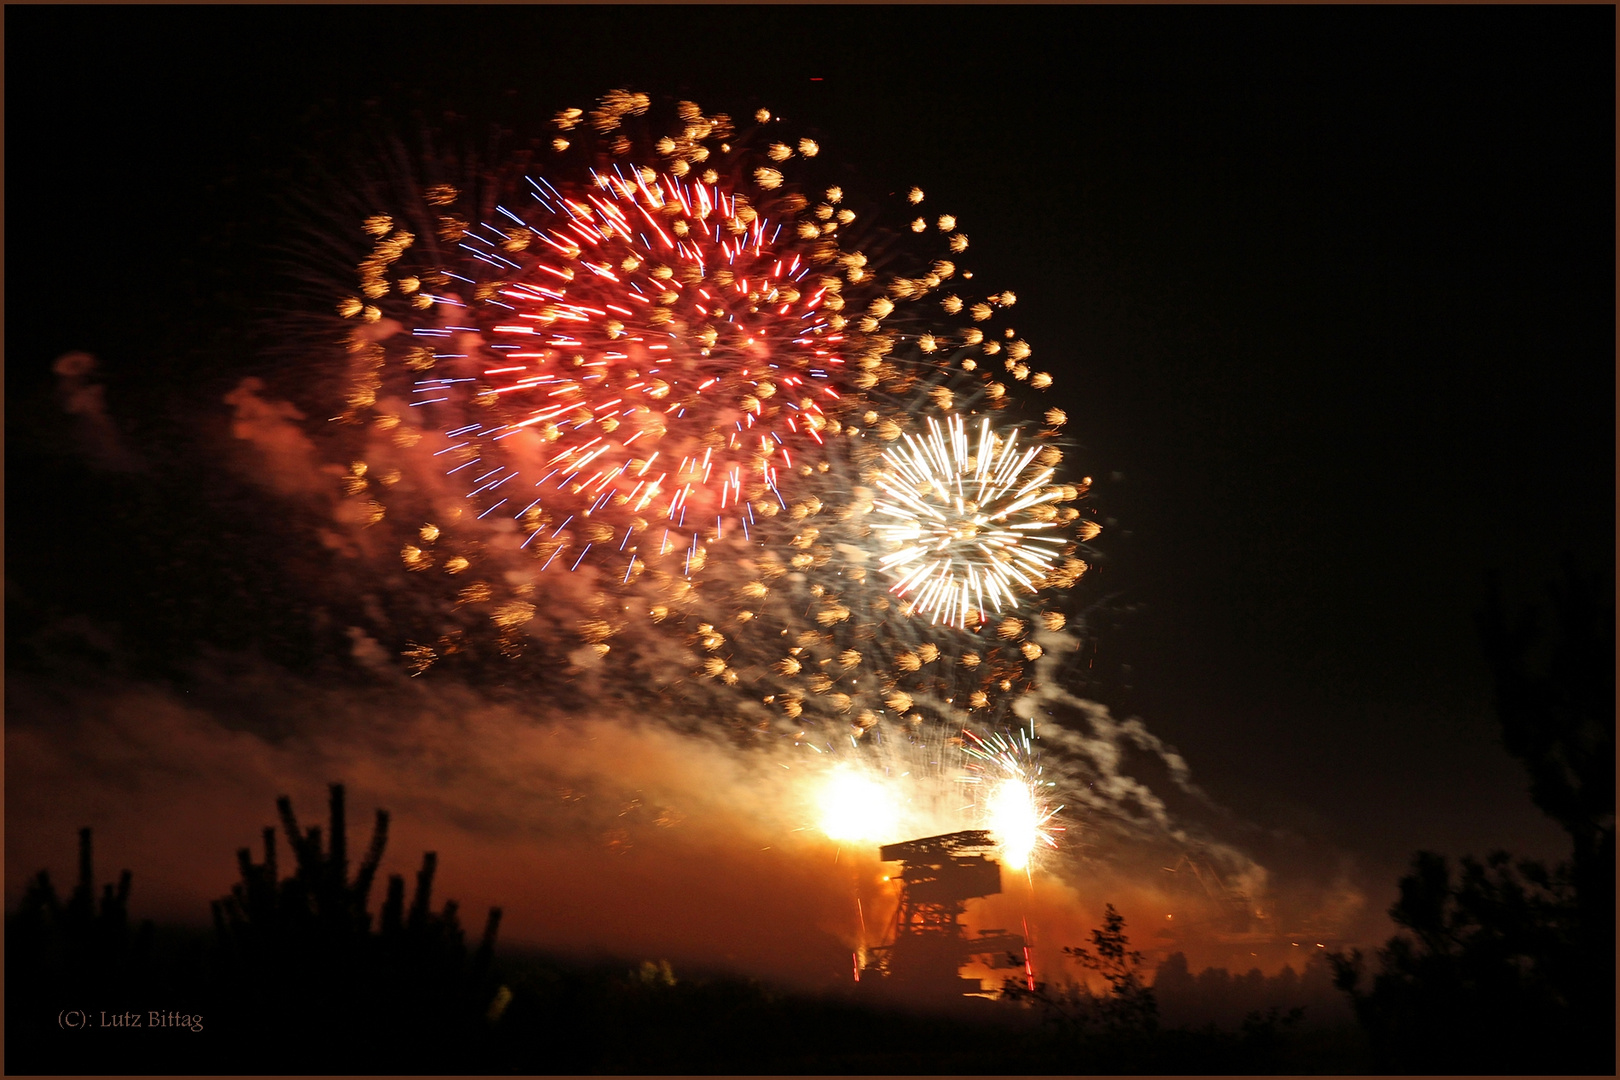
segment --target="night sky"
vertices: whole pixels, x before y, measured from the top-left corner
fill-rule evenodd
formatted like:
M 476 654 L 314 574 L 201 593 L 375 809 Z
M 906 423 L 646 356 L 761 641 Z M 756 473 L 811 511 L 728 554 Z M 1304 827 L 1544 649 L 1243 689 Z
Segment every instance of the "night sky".
M 102 687 L 160 685 L 205 699 L 203 670 L 253 663 L 339 684 L 286 565 L 328 574 L 298 521 L 232 471 L 226 395 L 251 374 L 288 401 L 320 392 L 308 283 L 288 283 L 279 253 L 301 206 L 330 191 L 378 116 L 540 133 L 553 112 L 622 86 L 744 114 L 762 104 L 815 135 L 850 187 L 881 195 L 916 184 L 965 223 L 979 279 L 1017 291 L 1019 330 L 1058 379 L 1049 399 L 1070 413 L 1068 468 L 1094 476 L 1101 556 L 1068 605 L 1086 616 L 1069 687 L 1177 748 L 1200 786 L 1238 822 L 1230 837 L 1278 873 L 1341 874 L 1366 896 L 1358 933 L 1373 938 L 1413 850 L 1563 855 L 1563 836 L 1532 807 L 1520 767 L 1501 749 L 1472 618 L 1496 569 L 1514 599 L 1534 600 L 1566 553 L 1612 586 L 1614 459 L 1614 12 L 1611 7 L 1308 8 L 648 7 L 626 8 L 7 8 L 7 634 L 11 708 L 48 727 L 53 696 L 90 668 Z M 64 412 L 58 356 L 92 353 L 109 429 Z M 8 848 L 67 863 L 69 835 L 19 837 L 8 827 Z

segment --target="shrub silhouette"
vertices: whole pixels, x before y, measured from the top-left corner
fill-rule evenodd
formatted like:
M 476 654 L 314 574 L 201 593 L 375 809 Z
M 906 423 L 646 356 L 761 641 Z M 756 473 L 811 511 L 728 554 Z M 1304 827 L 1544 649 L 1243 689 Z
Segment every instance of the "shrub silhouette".
M 1100 1020 L 1108 1028 L 1116 1031 L 1149 1034 L 1158 1028 L 1158 1007 L 1153 990 L 1142 982 L 1139 971 L 1143 961 L 1143 953 L 1129 948 L 1129 941 L 1124 931 L 1124 919 L 1111 904 L 1106 904 L 1103 927 L 1092 931 L 1092 941 L 1095 951 L 1084 947 L 1065 947 L 1063 951 L 1083 967 L 1101 975 L 1109 987 L 1108 995 L 1099 1001 L 1096 1008 Z
M 148 1010 L 155 1004 L 184 1011 L 196 1007 L 198 979 L 177 978 L 157 952 L 153 923 L 144 920 L 132 930 L 129 911 L 133 874 L 124 869 L 116 883 L 103 884 L 98 900 L 93 863 L 92 829 L 83 827 L 78 834 L 78 881 L 65 901 L 57 893 L 48 871 L 41 870 L 27 886 L 16 912 L 7 919 L 5 1068 L 8 1073 L 72 1072 L 105 1073 L 127 1070 L 128 1057 L 109 1041 L 88 1037 L 82 1027 L 98 1024 L 104 1015 Z M 66 1027 L 60 1018 L 68 1010 L 84 1010 L 94 1019 L 79 1017 L 74 1028 Z
M 352 879 L 349 871 L 344 787 L 333 784 L 328 827 L 300 829 L 288 797 L 277 801 L 282 828 L 293 853 L 293 873 L 281 877 L 275 827 L 264 829 L 264 859 L 256 864 L 245 847 L 237 853 L 241 878 L 228 896 L 213 903 L 214 948 L 155 957 L 151 922 L 132 933 L 127 909 L 133 875 L 127 870 L 96 899 L 90 828 L 79 831 L 79 883 L 64 903 L 45 870 L 36 875 L 7 926 L 8 1072 L 176 1072 L 308 1072 L 311 1068 L 352 1072 L 463 1072 L 478 1059 L 487 1033 L 512 994 L 498 995 L 492 954 L 502 911 L 490 909 L 480 944 L 469 953 L 453 901 L 430 908 L 437 856 L 426 853 L 407 909 L 404 878 L 391 875 L 377 927 L 368 908 L 370 893 L 387 840 L 388 814 L 379 809 L 368 849 Z M 137 1045 L 97 1033 L 62 1029 L 56 1014 L 64 1006 L 89 1010 L 92 1030 L 106 1013 L 180 1007 L 203 1018 L 202 1031 L 144 1039 Z
M 1072 982 L 1056 985 L 1038 981 L 1031 989 L 1015 978 L 1004 981 L 1002 997 L 1040 1009 L 1044 1022 L 1061 1036 L 1082 1039 L 1092 1034 L 1105 1034 L 1114 1039 L 1148 1037 L 1158 1028 L 1158 1012 L 1153 990 L 1142 981 L 1139 972 L 1143 959 L 1142 952 L 1129 948 L 1129 939 L 1124 930 L 1125 920 L 1110 903 L 1105 906 L 1104 925 L 1091 933 L 1092 947 L 1064 947 L 1063 953 L 1084 968 L 1098 973 L 1108 985 L 1108 992 L 1099 998 L 1086 985 Z

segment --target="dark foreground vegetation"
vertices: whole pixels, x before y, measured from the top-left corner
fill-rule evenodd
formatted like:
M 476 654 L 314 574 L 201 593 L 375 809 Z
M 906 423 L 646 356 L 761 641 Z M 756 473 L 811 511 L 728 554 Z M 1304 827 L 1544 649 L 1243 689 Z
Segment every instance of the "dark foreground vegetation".
M 1355 951 L 1274 979 L 1191 973 L 1173 956 L 1148 985 L 1122 919 L 1110 906 L 1087 944 L 1064 950 L 1106 988 L 1097 994 L 1075 985 L 1009 983 L 997 1000 L 968 999 L 936 1012 L 904 1011 L 864 985 L 840 995 L 793 995 L 735 977 L 694 978 L 655 961 L 588 966 L 494 950 L 501 912 L 489 911 L 477 943 L 468 945 L 454 901 L 432 908 L 436 856 L 427 853 L 412 886 L 391 875 L 377 913 L 370 906 L 389 821 L 379 810 L 368 847 L 351 872 L 344 788 L 333 785 L 327 827 L 301 827 L 285 797 L 278 804 L 282 830 L 264 829 L 262 859 L 238 852 L 239 882 L 214 907 L 212 932 L 164 930 L 129 923 L 130 873 L 96 891 L 89 829 L 81 831 L 78 882 L 65 899 L 42 870 L 7 923 L 6 1072 L 11 1074 L 476 1073 L 922 1074 L 1273 1073 L 1614 1074 L 1614 610 L 1572 574 L 1555 594 L 1556 632 L 1544 639 L 1529 612 L 1510 619 L 1493 607 L 1483 618 L 1506 745 L 1529 769 L 1535 802 L 1570 833 L 1572 858 L 1554 867 L 1497 853 L 1482 861 L 1418 853 L 1391 912 L 1401 932 L 1370 957 Z M 1214 987 L 1247 1012 L 1219 1027 L 1185 1020 L 1197 998 Z M 1330 976 L 1352 1009 L 1355 1025 L 1324 1022 L 1320 991 Z M 292 866 L 282 864 L 277 836 L 286 838 Z
M 478 943 L 468 945 L 454 901 L 432 908 L 435 855 L 426 855 L 407 902 L 405 879 L 389 878 L 378 914 L 369 910 L 375 875 L 386 842 L 388 817 L 379 811 L 367 851 L 350 873 L 344 788 L 333 785 L 328 827 L 301 828 L 287 799 L 280 800 L 281 832 L 266 828 L 259 862 L 246 848 L 237 854 L 241 881 L 213 907 L 213 932 L 130 925 L 130 872 L 97 893 L 89 829 L 81 832 L 79 881 L 64 900 L 42 871 L 8 924 L 6 1072 L 17 1073 L 861 1073 L 1267 1072 L 1354 1071 L 1363 1059 L 1354 1035 L 1299 1032 L 1299 1012 L 1256 1012 L 1233 1029 L 1161 1025 L 1151 990 L 1141 985 L 1120 917 L 1114 914 L 1094 937 L 1113 965 L 1102 972 L 1116 992 L 1096 997 L 1074 986 L 1005 993 L 1001 1000 L 968 999 L 931 1011 L 900 1006 L 866 985 L 835 995 L 788 994 L 746 979 L 679 975 L 665 962 L 577 964 L 542 956 L 494 952 L 500 912 L 490 911 Z M 292 851 L 291 872 L 283 875 L 278 839 Z
M 1615 650 L 1613 588 L 1568 566 L 1550 591 L 1550 609 L 1505 610 L 1494 588 L 1478 623 L 1492 676 L 1504 747 L 1527 769 L 1532 799 L 1571 838 L 1571 858 L 1553 866 L 1496 851 L 1482 861 L 1465 855 L 1454 872 L 1445 856 L 1417 852 L 1390 914 L 1402 932 L 1375 953 L 1375 966 L 1358 951 L 1334 957 L 1338 985 L 1350 995 L 1379 1069 L 1412 1073 L 1615 1074 Z

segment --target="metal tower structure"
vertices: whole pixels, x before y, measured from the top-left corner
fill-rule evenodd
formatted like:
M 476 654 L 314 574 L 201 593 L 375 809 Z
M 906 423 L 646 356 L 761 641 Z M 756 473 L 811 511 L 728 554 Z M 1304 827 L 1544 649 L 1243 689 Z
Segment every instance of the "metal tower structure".
M 1000 865 L 987 856 L 995 847 L 988 830 L 969 830 L 887 845 L 879 849 L 882 861 L 902 863 L 898 878 L 903 884 L 890 944 L 869 949 L 868 971 L 879 973 L 891 984 L 914 993 L 955 996 L 980 992 L 980 980 L 960 977 L 960 968 L 976 956 L 991 967 L 1028 966 L 1024 937 L 1001 930 L 985 930 L 971 938 L 959 921 L 967 901 L 1000 893 Z M 1022 965 L 1011 958 L 1024 957 Z

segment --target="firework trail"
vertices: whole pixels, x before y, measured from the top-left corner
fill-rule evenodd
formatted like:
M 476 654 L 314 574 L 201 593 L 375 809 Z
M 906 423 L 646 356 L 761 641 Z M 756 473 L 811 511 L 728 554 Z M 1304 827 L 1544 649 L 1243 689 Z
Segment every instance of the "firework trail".
M 1077 506 L 1089 483 L 1059 480 L 1061 409 L 1024 423 L 994 366 L 1040 390 L 1053 380 L 1028 366 L 1032 348 L 1004 323 L 1013 293 L 976 294 L 958 261 L 969 245 L 952 215 L 921 216 L 922 190 L 907 193 L 905 229 L 865 226 L 838 185 L 809 184 L 817 143 L 789 137 L 764 109 L 746 127 L 683 101 L 663 133 L 653 130 L 647 96 L 615 91 L 592 109 L 559 112 L 545 166 L 522 160 L 463 185 L 429 184 L 364 219 L 372 246 L 338 311 L 347 321 L 350 376 L 343 414 L 354 447 L 343 482 L 350 517 L 407 579 L 418 637 L 396 644 L 414 672 L 492 649 L 554 671 L 557 691 L 657 706 L 672 722 L 727 726 L 753 738 L 779 736 L 843 757 L 869 743 L 927 761 L 919 770 L 852 760 L 873 775 L 929 776 L 954 799 L 975 788 L 945 757 L 961 758 L 969 724 L 991 732 L 1032 685 L 1037 633 L 1061 630 L 1065 618 L 1048 600 L 1085 573 L 1082 547 L 1098 530 Z M 939 247 L 906 257 L 864 251 L 929 243 Z M 1047 796 L 1026 776 L 1025 796 Z

